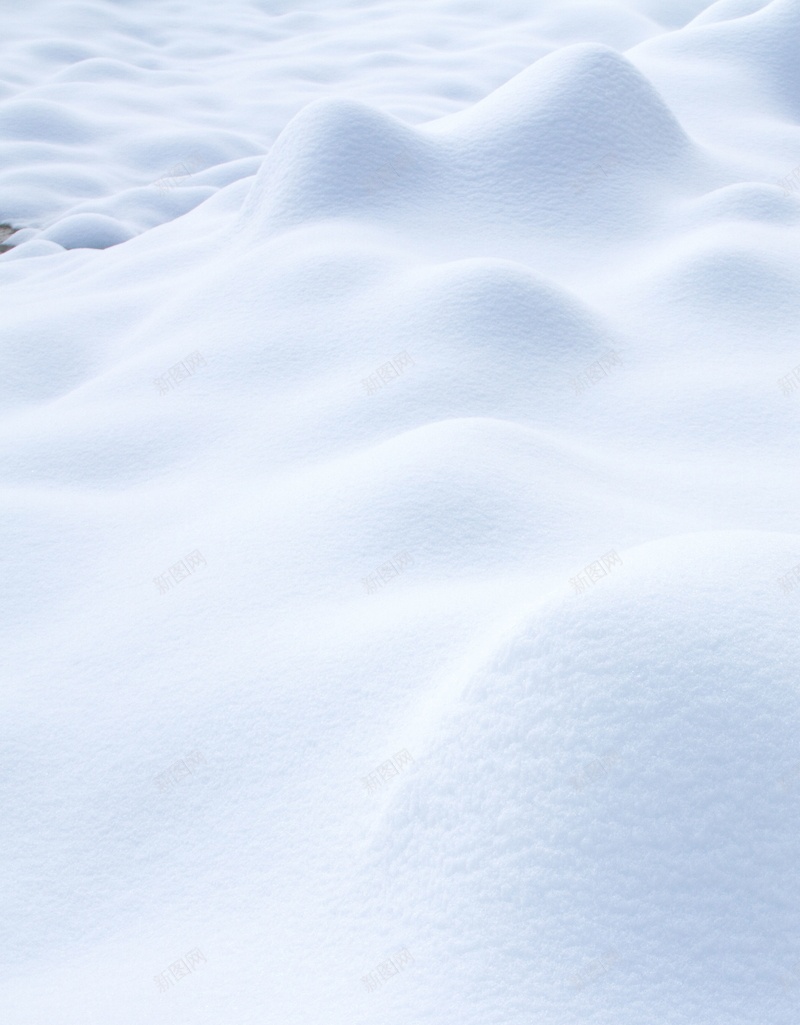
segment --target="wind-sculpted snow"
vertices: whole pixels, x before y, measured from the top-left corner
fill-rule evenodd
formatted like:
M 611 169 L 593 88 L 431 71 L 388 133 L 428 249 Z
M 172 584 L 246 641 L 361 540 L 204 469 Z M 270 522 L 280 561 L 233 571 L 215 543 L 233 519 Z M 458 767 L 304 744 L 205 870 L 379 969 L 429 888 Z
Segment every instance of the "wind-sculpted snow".
M 796 629 L 800 582 L 796 437 L 800 396 L 800 145 L 794 53 L 800 0 L 450 4 L 176 3 L 41 0 L 2 12 L 6 53 L 0 78 L 0 553 L 6 590 L 0 633 L 3 655 L 2 1017 L 15 1025 L 209 1025 L 213 1022 L 356 1025 L 795 1025 L 800 979 L 795 876 L 798 798 Z
M 461 691 L 425 744 L 418 769 L 395 788 L 371 842 L 375 918 L 390 917 L 397 934 L 416 933 L 425 920 L 426 958 L 440 967 L 423 982 L 423 998 L 432 1008 L 441 990 L 464 992 L 474 1007 L 461 1020 L 484 1022 L 486 952 L 491 949 L 502 965 L 504 992 L 498 995 L 498 1019 L 541 1022 L 629 1020 L 628 1007 L 647 1021 L 744 1020 L 753 1006 L 767 1021 L 783 1020 L 780 966 L 797 924 L 796 901 L 789 899 L 800 840 L 793 818 L 796 798 L 785 769 L 795 763 L 800 704 L 792 664 L 794 616 L 776 597 L 770 569 L 797 555 L 797 536 L 722 533 L 675 538 L 625 551 L 616 570 L 584 595 L 546 599 L 478 668 L 461 671 Z M 754 949 L 764 958 L 762 972 L 751 972 Z
M 648 82 L 623 56 L 598 45 L 580 44 L 544 58 L 472 108 L 415 130 L 353 101 L 318 101 L 298 114 L 279 137 L 254 182 L 241 218 L 251 232 L 275 231 L 298 222 L 337 216 L 376 215 L 408 224 L 420 222 L 429 230 L 432 219 L 473 232 L 481 228 L 503 236 L 540 231 L 596 232 L 598 218 L 616 229 L 641 230 L 677 183 L 688 189 L 711 177 L 703 159 Z

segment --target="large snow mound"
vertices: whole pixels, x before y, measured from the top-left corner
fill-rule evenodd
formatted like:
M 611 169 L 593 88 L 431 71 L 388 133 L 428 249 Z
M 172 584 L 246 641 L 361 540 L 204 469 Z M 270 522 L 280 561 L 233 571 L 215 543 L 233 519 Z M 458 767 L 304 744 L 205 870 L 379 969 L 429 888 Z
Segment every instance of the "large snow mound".
M 795 661 L 800 555 L 796 439 L 800 412 L 798 80 L 792 57 L 800 0 L 471 3 L 252 2 L 38 1 L 3 13 L 6 53 L 0 80 L 0 510 L 4 580 L 2 943 L 3 1019 L 17 1025 L 219 1024 L 464 1025 L 795 1025 L 800 978 L 795 890 L 798 702 Z
M 376 911 L 390 917 L 399 936 L 425 928 L 423 997 L 432 1008 L 440 990 L 464 992 L 477 1007 L 459 1020 L 486 1021 L 485 993 L 493 985 L 487 950 L 501 963 L 505 985 L 496 1019 L 539 1022 L 655 1020 L 745 1021 L 755 1007 L 765 1021 L 787 1020 L 783 991 L 798 914 L 791 894 L 800 841 L 794 818 L 800 702 L 792 661 L 796 610 L 787 607 L 774 587 L 773 571 L 800 553 L 798 535 L 722 533 L 673 538 L 622 552 L 612 571 L 583 594 L 548 598 L 498 645 L 495 654 L 443 684 L 438 724 L 424 714 L 423 758 L 395 789 L 371 838 Z M 754 950 L 764 960 L 754 972 Z

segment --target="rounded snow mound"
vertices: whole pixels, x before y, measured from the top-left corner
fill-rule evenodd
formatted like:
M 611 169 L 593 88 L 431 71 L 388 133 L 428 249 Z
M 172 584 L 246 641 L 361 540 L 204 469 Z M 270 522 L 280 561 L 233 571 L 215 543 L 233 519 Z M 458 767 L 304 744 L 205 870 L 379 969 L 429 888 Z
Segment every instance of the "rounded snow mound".
M 282 226 L 302 221 L 357 213 L 381 193 L 401 186 L 413 176 L 417 161 L 424 158 L 427 147 L 415 132 L 396 119 L 353 100 L 330 99 L 312 102 L 295 116 L 276 141 L 256 178 L 242 213 L 242 221 L 267 219 Z
M 59 254 L 63 252 L 64 248 L 56 243 L 40 238 L 36 238 L 29 241 L 20 243 L 6 253 L 2 254 L 2 258 L 6 261 Z
M 579 225 L 595 234 L 599 219 L 617 233 L 625 226 L 640 230 L 657 205 L 654 186 L 673 191 L 681 177 L 691 181 L 704 167 L 698 152 L 652 85 L 622 54 L 599 44 L 578 44 L 545 57 L 469 109 L 414 129 L 361 103 L 340 99 L 313 102 L 293 119 L 276 142 L 255 181 L 242 214 L 242 225 L 278 230 L 300 222 L 331 217 L 355 217 L 362 213 L 390 216 L 393 205 L 403 210 L 405 228 L 413 222 L 424 231 L 496 231 L 499 224 L 515 234 L 526 234 L 537 226 L 562 231 Z
M 562 48 L 533 64 L 473 107 L 429 125 L 423 130 L 437 136 L 445 133 L 466 143 L 484 142 L 476 147 L 476 159 L 486 147 L 503 152 L 508 160 L 552 171 L 611 151 L 629 166 L 648 167 L 663 174 L 674 161 L 688 156 L 693 146 L 671 111 L 647 78 L 623 55 L 601 44 L 584 43 Z
M 393 852 L 377 865 L 404 926 L 448 952 L 436 974 L 440 987 L 456 983 L 479 1004 L 499 976 L 509 997 L 505 1019 L 550 1024 L 584 1021 L 626 1023 L 704 1021 L 727 1025 L 759 1020 L 785 1025 L 794 1020 L 791 990 L 781 989 L 795 961 L 800 911 L 791 899 L 800 846 L 796 822 L 800 791 L 797 737 L 800 726 L 800 691 L 795 674 L 796 604 L 781 593 L 776 579 L 800 560 L 800 536 L 738 532 L 675 537 L 618 553 L 615 560 L 586 558 L 603 570 L 582 591 L 551 600 L 523 625 L 518 625 L 484 666 L 465 670 L 463 691 L 425 756 L 394 790 L 375 849 Z M 491 966 L 484 961 L 487 948 L 496 952 Z
M 57 81 L 70 82 L 89 82 L 106 83 L 114 81 L 139 84 L 147 81 L 152 78 L 153 72 L 136 66 L 128 62 L 104 57 L 94 57 L 79 60 L 56 73 L 52 78 Z
M 33 99 L 15 99 L 0 105 L 0 140 L 15 140 L 38 141 L 49 144 L 81 144 L 95 141 L 101 130 L 91 125 L 87 120 L 68 109 L 64 104 L 49 100 Z
M 752 96 L 754 88 L 764 87 L 766 95 L 773 101 L 771 113 L 796 120 L 800 114 L 800 71 L 797 60 L 797 41 L 800 36 L 800 5 L 794 0 L 773 0 L 769 3 L 744 3 L 720 7 L 716 5 L 688 25 L 682 32 L 672 33 L 647 40 L 635 48 L 636 57 L 666 61 L 680 60 L 705 63 L 709 73 L 714 61 L 725 68 L 734 68 L 737 80 L 750 82 L 749 92 L 742 92 L 744 97 Z M 763 118 L 766 113 L 763 102 L 759 112 Z
M 784 189 L 771 185 L 753 182 L 746 182 L 726 186 L 691 202 L 688 207 L 698 222 L 703 223 L 726 220 L 745 220 L 776 224 L 795 224 L 800 218 L 800 207 L 797 196 Z
M 701 232 L 680 247 L 680 251 L 659 258 L 655 269 L 649 273 L 643 290 L 633 289 L 643 301 L 664 312 L 680 307 L 685 324 L 691 317 L 706 330 L 717 329 L 725 341 L 742 332 L 755 331 L 761 340 L 762 353 L 769 350 L 769 342 L 784 333 L 788 336 L 795 334 L 798 290 L 790 262 L 783 257 L 759 251 L 736 237 L 736 227 L 732 226 L 722 238 Z
M 516 566 L 536 553 L 544 560 L 552 557 L 546 548 L 560 542 L 571 513 L 571 487 L 580 486 L 579 467 L 532 428 L 497 418 L 468 416 L 437 420 L 405 431 L 337 462 L 313 477 L 316 494 L 327 498 L 309 510 L 316 530 L 335 536 L 352 522 L 354 509 L 363 509 L 365 527 L 364 568 L 377 558 L 388 537 L 398 539 L 398 546 L 415 552 L 425 569 L 419 569 L 417 578 L 443 570 L 448 575 L 473 575 L 477 567 Z
M 41 233 L 39 238 L 56 243 L 66 249 L 86 248 L 103 249 L 119 244 L 132 238 L 134 233 L 118 221 L 102 214 L 82 213 L 65 217 Z
M 691 27 L 739 19 L 759 12 L 771 4 L 771 0 L 720 0 L 712 4 L 689 23 Z
M 511 369 L 517 380 L 524 378 L 541 384 L 541 373 L 567 378 L 576 364 L 581 366 L 597 352 L 611 344 L 612 336 L 601 322 L 581 301 L 562 286 L 547 281 L 522 265 L 505 259 L 471 258 L 440 265 L 417 272 L 393 304 L 397 319 L 413 324 L 413 333 L 448 341 L 460 350 L 462 360 L 480 360 L 485 373 L 491 366 L 495 375 Z
M 563 45 L 578 43 L 589 39 L 622 51 L 661 31 L 660 26 L 651 17 L 615 4 L 610 4 L 602 0 L 562 0 L 558 7 L 542 12 L 538 21 L 539 31 L 543 34 L 558 38 Z

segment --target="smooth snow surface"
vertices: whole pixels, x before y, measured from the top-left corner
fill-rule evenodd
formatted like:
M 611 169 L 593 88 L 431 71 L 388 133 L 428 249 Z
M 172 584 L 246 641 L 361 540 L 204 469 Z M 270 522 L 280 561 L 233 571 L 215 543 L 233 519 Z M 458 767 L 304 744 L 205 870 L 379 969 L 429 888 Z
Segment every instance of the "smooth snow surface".
M 0 12 L 0 335 L 3 700 L 0 1021 L 23 1025 L 797 1025 L 800 994 L 800 694 L 798 690 L 800 338 L 800 0 L 621 0 L 386 3 L 270 0 L 25 0 Z

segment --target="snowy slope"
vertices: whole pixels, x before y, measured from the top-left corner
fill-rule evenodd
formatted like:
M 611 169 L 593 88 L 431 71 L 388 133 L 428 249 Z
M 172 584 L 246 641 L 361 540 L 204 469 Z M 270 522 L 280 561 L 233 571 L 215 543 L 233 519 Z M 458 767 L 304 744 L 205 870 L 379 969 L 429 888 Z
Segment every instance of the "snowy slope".
M 0 477 L 4 581 L 0 993 L 9 1025 L 262 1025 L 642 1025 L 794 1025 L 800 983 L 796 628 L 800 590 L 796 433 L 800 414 L 800 129 L 800 0 L 685 2 L 310 4 L 37 1 L 2 12 L 4 59 L 0 85 L 0 221 L 19 229 L 0 258 Z

